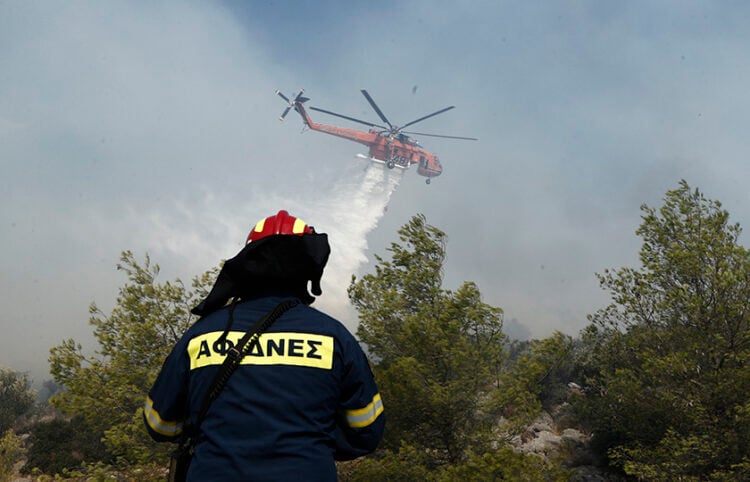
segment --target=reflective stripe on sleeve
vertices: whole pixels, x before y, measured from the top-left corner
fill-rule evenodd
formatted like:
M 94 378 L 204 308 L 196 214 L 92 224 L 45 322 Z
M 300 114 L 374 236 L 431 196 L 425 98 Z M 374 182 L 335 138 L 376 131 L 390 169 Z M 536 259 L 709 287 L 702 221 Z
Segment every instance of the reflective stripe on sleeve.
M 368 426 L 374 422 L 384 409 L 380 394 L 378 392 L 373 398 L 371 403 L 364 407 L 359 409 L 345 411 L 346 419 L 349 426 L 353 428 L 360 428 Z
M 153 401 L 148 396 L 144 406 L 144 411 L 145 417 L 150 428 L 155 432 L 168 437 L 173 437 L 182 433 L 183 427 L 183 421 L 167 421 L 163 420 L 157 411 L 153 408 Z

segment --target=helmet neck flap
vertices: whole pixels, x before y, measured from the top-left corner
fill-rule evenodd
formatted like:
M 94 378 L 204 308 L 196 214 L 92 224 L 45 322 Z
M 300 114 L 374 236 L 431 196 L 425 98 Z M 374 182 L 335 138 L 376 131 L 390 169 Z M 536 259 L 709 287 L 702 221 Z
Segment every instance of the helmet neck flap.
M 192 310 L 195 315 L 204 316 L 226 305 L 231 298 L 247 299 L 262 296 L 281 296 L 292 295 L 298 297 L 306 304 L 310 304 L 316 299 L 307 291 L 308 281 L 313 295 L 321 295 L 320 279 L 330 254 L 330 248 L 326 233 L 315 233 L 313 229 L 305 225 L 306 230 L 300 233 L 268 234 L 257 239 L 250 239 L 252 232 L 245 247 L 234 257 L 225 262 L 208 296 Z

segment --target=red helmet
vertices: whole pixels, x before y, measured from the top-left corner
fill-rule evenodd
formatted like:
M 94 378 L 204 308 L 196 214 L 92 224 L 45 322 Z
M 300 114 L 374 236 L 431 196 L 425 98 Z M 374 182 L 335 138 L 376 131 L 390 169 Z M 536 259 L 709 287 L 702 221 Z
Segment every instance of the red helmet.
M 277 235 L 295 235 L 314 234 L 315 232 L 312 226 L 308 226 L 304 221 L 291 215 L 285 210 L 281 210 L 275 215 L 273 215 L 259 221 L 250 232 L 247 238 L 246 245 L 251 242 L 260 240 L 268 236 Z

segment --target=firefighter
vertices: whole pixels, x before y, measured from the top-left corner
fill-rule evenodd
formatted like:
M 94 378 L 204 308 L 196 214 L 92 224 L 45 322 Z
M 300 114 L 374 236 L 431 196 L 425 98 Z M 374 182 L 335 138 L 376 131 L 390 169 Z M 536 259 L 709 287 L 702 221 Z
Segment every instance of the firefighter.
M 258 222 L 249 234 L 244 249 L 224 264 L 210 293 L 192 312 L 201 317 L 176 344 L 148 394 L 144 409 L 144 420 L 150 436 L 157 441 L 179 441 L 190 434 L 195 437 L 194 456 L 189 467 L 188 480 L 336 481 L 335 460 L 348 460 L 373 452 L 382 437 L 385 421 L 382 402 L 366 357 L 356 340 L 339 321 L 309 306 L 321 292 L 320 281 L 330 250 L 326 234 L 316 233 L 313 227 L 283 210 Z M 284 313 L 249 348 L 238 367 L 209 407 L 197 431 L 193 430 L 208 389 L 227 353 L 256 321 L 283 301 L 295 299 L 301 302 Z

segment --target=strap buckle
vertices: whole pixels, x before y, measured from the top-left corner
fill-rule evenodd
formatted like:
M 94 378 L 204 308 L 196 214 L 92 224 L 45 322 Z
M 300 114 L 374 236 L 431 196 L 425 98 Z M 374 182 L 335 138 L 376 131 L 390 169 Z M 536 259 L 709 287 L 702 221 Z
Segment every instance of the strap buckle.
M 241 353 L 237 348 L 236 346 L 233 346 L 227 350 L 227 356 L 230 357 L 235 360 L 241 357 Z

